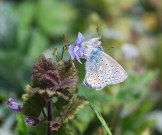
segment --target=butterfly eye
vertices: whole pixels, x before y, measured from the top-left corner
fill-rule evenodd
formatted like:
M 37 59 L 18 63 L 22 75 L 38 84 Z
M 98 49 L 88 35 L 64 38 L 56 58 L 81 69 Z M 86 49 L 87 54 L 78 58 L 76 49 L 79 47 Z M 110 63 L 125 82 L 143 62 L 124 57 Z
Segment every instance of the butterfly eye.
M 98 63 L 95 65 L 99 66 L 99 63 Z
M 100 60 L 103 62 L 103 59 Z

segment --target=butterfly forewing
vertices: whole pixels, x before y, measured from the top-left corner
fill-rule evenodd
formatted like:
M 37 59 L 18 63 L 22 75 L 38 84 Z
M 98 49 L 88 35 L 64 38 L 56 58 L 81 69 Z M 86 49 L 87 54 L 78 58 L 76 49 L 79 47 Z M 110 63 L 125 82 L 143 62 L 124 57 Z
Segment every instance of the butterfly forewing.
M 127 77 L 127 73 L 125 71 L 121 66 L 119 63 L 118 63 L 111 57 L 102 51 L 97 50 L 92 52 L 89 58 L 87 58 L 86 65 L 86 75 L 84 81 L 85 85 L 89 86 L 90 87 L 94 88 L 98 90 L 103 89 L 106 85 L 119 83 L 124 81 Z

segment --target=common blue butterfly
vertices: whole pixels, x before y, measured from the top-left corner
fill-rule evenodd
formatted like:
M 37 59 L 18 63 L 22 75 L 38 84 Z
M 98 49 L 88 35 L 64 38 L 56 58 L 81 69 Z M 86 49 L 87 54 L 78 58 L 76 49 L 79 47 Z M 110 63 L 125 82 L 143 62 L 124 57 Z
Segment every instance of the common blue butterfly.
M 85 78 L 83 82 L 86 86 L 93 88 L 97 90 L 101 90 L 102 89 L 107 85 L 119 83 L 124 81 L 128 76 L 127 74 L 120 64 L 113 59 L 112 57 L 105 53 L 101 45 L 100 37 L 96 37 L 98 38 L 93 38 L 87 41 L 82 41 L 80 44 L 80 49 L 81 51 L 77 53 L 75 53 L 75 57 L 76 55 L 80 56 L 81 53 L 82 55 L 83 56 L 79 58 L 85 58 L 86 60 L 85 66 L 86 72 Z M 73 47 L 75 52 L 75 48 L 79 46 L 76 45 L 73 45 Z M 79 40 L 79 35 L 78 38 L 77 40 Z M 81 34 L 80 32 L 78 35 Z M 82 34 L 81 36 L 83 36 Z
M 86 65 L 85 63 L 86 73 L 84 81 L 84 84 L 88 86 L 97 90 L 103 89 L 106 85 L 119 83 L 124 81 L 127 77 L 127 73 L 125 71 L 121 66 L 121 65 L 114 60 L 114 59 L 104 52 L 103 51 L 101 48 L 95 48 L 90 54 L 87 58 Z

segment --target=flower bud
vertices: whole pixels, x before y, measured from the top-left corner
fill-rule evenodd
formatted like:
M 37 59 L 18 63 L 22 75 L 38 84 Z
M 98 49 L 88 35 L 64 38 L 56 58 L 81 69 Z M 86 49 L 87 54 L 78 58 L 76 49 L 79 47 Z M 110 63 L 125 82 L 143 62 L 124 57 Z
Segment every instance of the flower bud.
M 9 97 L 7 104 L 10 109 L 14 111 L 20 112 L 22 109 L 21 105 L 15 102 L 14 99 L 10 98 Z
M 39 120 L 35 118 L 27 116 L 25 119 L 25 122 L 29 125 L 34 126 L 38 124 L 39 122 Z
M 60 127 L 60 123 L 57 121 L 52 121 L 50 125 L 51 129 L 51 130 L 55 131 L 59 131 L 58 130 Z

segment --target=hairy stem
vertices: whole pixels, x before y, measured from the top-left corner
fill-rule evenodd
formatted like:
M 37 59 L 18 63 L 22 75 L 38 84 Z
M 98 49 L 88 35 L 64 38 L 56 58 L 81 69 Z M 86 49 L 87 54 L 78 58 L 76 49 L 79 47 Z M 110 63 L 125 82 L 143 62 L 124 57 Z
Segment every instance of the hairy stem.
M 48 124 L 47 131 L 47 135 L 52 135 L 52 130 L 51 132 L 50 124 L 52 120 L 52 100 L 50 100 L 52 99 L 48 100 L 47 104 L 48 114 L 47 113 L 48 117 Z

